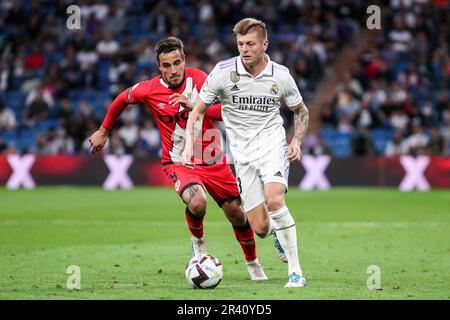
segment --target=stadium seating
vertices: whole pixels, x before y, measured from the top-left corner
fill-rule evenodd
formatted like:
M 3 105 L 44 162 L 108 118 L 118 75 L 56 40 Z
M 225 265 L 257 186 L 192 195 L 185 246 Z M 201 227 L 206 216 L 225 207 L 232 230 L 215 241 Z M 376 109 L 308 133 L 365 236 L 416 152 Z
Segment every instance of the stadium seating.
M 70 76 L 62 69 L 60 79 L 49 85 L 58 85 L 64 83 L 75 74 L 75 83 L 54 96 L 55 105 L 47 119 L 38 122 L 35 129 L 24 127 L 22 119 L 25 101 L 28 94 L 25 90 L 27 81 L 44 79 L 50 66 L 55 65 L 59 66 L 66 56 L 67 49 L 70 44 L 77 46 L 76 61 L 83 45 L 88 44 L 94 51 L 97 43 L 102 37 L 102 25 L 107 19 L 95 22 L 100 27 L 98 32 L 82 32 L 82 39 L 80 43 L 75 42 L 76 32 L 68 31 L 62 18 L 57 18 L 56 29 L 38 42 L 34 39 L 28 38 L 28 26 L 22 26 L 20 33 L 26 44 L 20 53 L 24 58 L 36 42 L 44 55 L 44 65 L 41 69 L 25 70 L 14 70 L 16 63 L 11 69 L 10 79 L 7 90 L 0 93 L 7 107 L 13 110 L 19 124 L 15 132 L 0 132 L 6 142 L 15 144 L 24 150 L 35 143 L 37 134 L 46 133 L 50 127 L 58 128 L 61 99 L 67 97 L 74 110 L 78 108 L 82 100 L 86 100 L 96 116 L 93 120 L 98 122 L 103 118 L 107 101 L 115 97 L 118 90 L 133 81 L 141 80 L 143 75 L 153 76 L 157 70 L 155 61 L 129 62 L 133 69 L 135 79 L 118 80 L 112 84 L 109 74 L 115 59 L 99 56 L 95 66 L 95 88 L 86 88 L 80 83 L 85 73 L 79 68 L 71 69 Z M 164 15 L 160 13 L 162 0 L 150 2 L 143 0 L 133 0 L 115 4 L 125 12 L 123 28 L 112 36 L 120 45 L 126 36 L 131 36 L 133 45 L 138 45 L 142 39 L 148 39 L 152 50 L 155 43 L 166 35 L 175 34 L 182 38 L 188 47 L 188 40 L 194 39 L 192 51 L 197 59 L 196 63 L 202 68 L 211 68 L 219 58 L 207 54 L 210 38 L 209 33 L 215 31 L 213 37 L 222 43 L 224 52 L 220 53 L 220 58 L 236 54 L 235 44 L 228 42 L 230 33 L 236 21 L 253 12 L 252 3 L 244 0 L 230 3 L 231 11 L 238 14 L 220 24 L 217 9 L 221 1 L 210 0 L 200 1 L 173 0 L 163 4 Z M 317 68 L 316 49 L 314 42 L 320 43 L 327 50 L 331 50 L 329 57 L 334 57 L 339 48 L 343 48 L 348 40 L 359 35 L 352 27 L 362 24 L 356 16 L 365 6 L 356 2 L 347 8 L 349 15 L 343 16 L 332 6 L 324 5 L 320 12 L 308 12 L 316 9 L 305 7 L 299 3 L 293 2 L 301 7 L 302 14 L 295 22 L 283 20 L 285 2 L 278 4 L 264 3 L 272 12 L 269 19 L 270 38 L 269 55 L 278 44 L 282 49 L 280 54 L 282 61 L 277 61 L 289 67 L 301 90 L 303 98 L 308 102 L 314 95 L 318 83 L 324 76 L 323 72 L 311 72 L 328 68 L 334 61 L 330 58 L 321 68 Z M 450 95 L 449 80 L 445 80 L 438 86 L 436 81 L 442 74 L 445 64 L 441 59 L 430 59 L 427 72 L 419 71 L 426 81 L 421 80 L 418 85 L 406 88 L 419 108 L 425 100 L 431 98 L 433 105 L 437 102 L 438 91 L 446 85 Z M 340 133 L 337 128 L 326 127 L 320 130 L 320 134 L 335 156 L 344 157 L 351 156 L 351 140 L 354 133 Z M 415 66 L 419 67 L 413 53 L 394 53 L 395 63 L 390 64 L 383 80 L 398 81 Z M 372 130 L 370 134 L 379 154 L 383 154 L 386 146 L 393 134 L 387 120 L 379 128 Z M 50 1 L 43 1 L 36 12 L 42 23 L 48 15 L 57 16 L 59 9 L 58 4 Z M 430 4 L 430 9 L 420 13 L 425 17 L 430 30 L 435 30 L 445 15 L 437 14 L 437 8 Z M 433 58 L 440 43 L 436 34 L 428 32 L 427 38 L 427 58 Z M 206 25 L 200 24 L 199 17 L 203 5 L 212 5 L 211 19 Z M 0 39 L 13 40 L 9 38 L 15 30 L 11 22 L 2 25 L 0 32 Z M 311 48 L 302 45 L 292 46 L 305 34 L 315 34 Z M 179 34 L 186 31 L 172 21 L 174 12 L 180 13 L 183 21 L 187 23 L 187 34 Z M 388 47 L 389 41 L 389 31 L 377 40 L 379 48 Z M 308 70 L 296 70 L 299 57 L 306 59 Z M 398 9 L 391 8 L 385 12 L 389 16 L 388 23 L 392 24 L 392 17 L 398 13 Z M 6 5 L 0 8 L 0 18 L 7 18 L 10 10 Z M 30 7 L 23 1 L 19 1 L 25 15 L 30 14 Z M 405 8 L 406 12 L 416 15 L 417 9 Z M 367 91 L 371 84 L 363 85 L 363 91 Z M 103 1 L 107 6 L 111 5 L 114 1 Z M 313 6 L 324 4 L 320 0 Z M 44 25 L 40 25 L 40 31 L 44 32 Z M 85 5 L 93 5 L 97 2 L 89 2 Z M 158 19 L 167 17 L 167 22 Z M 416 41 L 410 46 L 415 49 Z M 383 57 L 381 48 L 378 56 Z M 311 21 L 305 18 L 315 16 Z M 341 114 L 334 112 L 338 119 Z M 386 30 L 390 30 L 392 26 L 388 25 Z M 62 35 L 59 41 L 57 34 Z M 383 90 L 389 93 L 388 87 Z M 2 49 L 0 42 L 0 54 Z

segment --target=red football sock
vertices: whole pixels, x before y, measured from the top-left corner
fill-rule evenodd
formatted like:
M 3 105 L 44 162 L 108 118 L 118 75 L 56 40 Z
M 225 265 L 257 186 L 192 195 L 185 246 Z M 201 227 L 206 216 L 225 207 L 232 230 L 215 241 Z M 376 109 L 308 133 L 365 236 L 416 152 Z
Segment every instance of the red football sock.
M 204 233 L 203 228 L 203 224 L 204 216 L 200 217 L 195 216 L 189 209 L 190 208 L 186 207 L 185 214 L 188 226 L 189 229 L 192 235 L 197 238 L 201 238 L 202 237 Z
M 246 261 L 250 261 L 256 259 L 256 249 L 253 229 L 252 229 L 247 220 L 246 225 L 242 226 L 238 226 L 240 227 L 233 226 L 235 236 L 241 246 L 242 249 L 244 253 Z

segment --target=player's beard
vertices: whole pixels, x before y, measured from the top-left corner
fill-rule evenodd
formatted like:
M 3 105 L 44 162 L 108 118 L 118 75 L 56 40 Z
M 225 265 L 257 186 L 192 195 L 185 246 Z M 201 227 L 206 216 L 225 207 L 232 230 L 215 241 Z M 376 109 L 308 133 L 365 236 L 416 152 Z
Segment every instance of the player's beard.
M 185 72 L 183 72 L 183 74 L 179 83 L 173 84 L 175 83 L 171 83 L 167 81 L 168 83 L 168 87 L 173 90 L 178 88 L 184 83 L 185 77 Z

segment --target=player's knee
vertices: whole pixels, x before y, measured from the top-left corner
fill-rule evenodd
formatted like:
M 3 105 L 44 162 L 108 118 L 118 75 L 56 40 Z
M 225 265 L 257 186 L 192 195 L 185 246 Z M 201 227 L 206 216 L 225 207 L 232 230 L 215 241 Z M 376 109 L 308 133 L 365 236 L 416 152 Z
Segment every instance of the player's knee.
M 273 195 L 267 198 L 267 206 L 269 211 L 274 211 L 278 210 L 284 206 L 285 204 L 283 195 L 280 195 L 276 194 L 278 195 Z
M 196 216 L 198 217 L 202 217 L 205 215 L 207 207 L 207 202 L 206 197 L 198 196 L 196 196 L 190 201 L 189 206 L 190 211 Z

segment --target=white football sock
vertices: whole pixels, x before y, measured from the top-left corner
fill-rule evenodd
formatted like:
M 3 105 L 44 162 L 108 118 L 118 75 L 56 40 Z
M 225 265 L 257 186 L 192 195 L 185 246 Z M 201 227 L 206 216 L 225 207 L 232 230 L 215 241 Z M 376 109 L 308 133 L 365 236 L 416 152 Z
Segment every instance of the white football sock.
M 276 227 L 275 223 L 270 217 L 269 215 L 269 224 L 268 231 L 266 237 L 272 235 L 275 231 Z
M 288 274 L 292 274 L 294 272 L 298 274 L 302 274 L 298 255 L 297 240 L 297 236 L 296 231 L 295 222 L 287 207 L 285 206 L 280 209 L 274 212 L 270 212 L 270 218 L 273 219 L 275 226 L 275 231 L 278 239 L 281 245 L 285 252 L 288 263 Z

